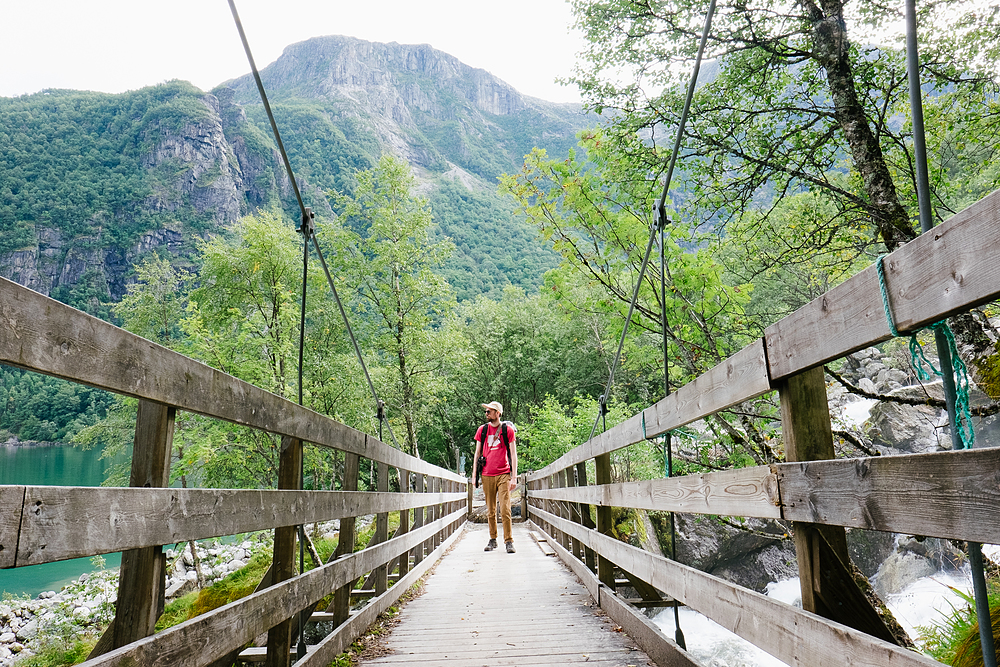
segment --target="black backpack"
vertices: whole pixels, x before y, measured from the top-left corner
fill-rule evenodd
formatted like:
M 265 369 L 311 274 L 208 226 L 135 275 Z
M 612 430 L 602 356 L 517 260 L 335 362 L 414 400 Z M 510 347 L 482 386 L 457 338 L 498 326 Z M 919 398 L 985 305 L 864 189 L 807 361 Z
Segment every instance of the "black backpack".
M 507 422 L 501 421 L 499 428 L 499 432 L 501 440 L 505 447 L 508 463 L 513 471 L 513 467 L 510 453 L 509 442 L 508 427 Z M 481 447 L 481 454 L 485 455 L 485 442 L 489 423 L 482 425 L 480 432 L 482 436 L 482 440 L 479 440 Z

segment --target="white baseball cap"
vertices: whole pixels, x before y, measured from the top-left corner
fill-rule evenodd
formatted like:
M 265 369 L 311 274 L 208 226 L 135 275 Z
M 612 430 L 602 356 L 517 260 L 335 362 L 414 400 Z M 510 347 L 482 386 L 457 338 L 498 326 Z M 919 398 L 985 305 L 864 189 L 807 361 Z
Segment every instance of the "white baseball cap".
M 486 404 L 481 404 L 482 408 L 495 409 L 499 414 L 503 414 L 503 406 L 498 402 L 494 401 Z

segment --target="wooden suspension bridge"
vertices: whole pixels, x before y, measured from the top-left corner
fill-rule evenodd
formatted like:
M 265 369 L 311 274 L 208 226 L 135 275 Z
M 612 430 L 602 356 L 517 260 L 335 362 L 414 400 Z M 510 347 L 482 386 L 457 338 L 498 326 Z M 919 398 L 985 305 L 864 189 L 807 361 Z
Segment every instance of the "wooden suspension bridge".
M 559 664 L 566 663 L 695 665 L 699 664 L 636 610 L 643 605 L 685 604 L 790 665 L 935 665 L 936 661 L 898 645 L 850 576 L 845 527 L 1000 544 L 1000 449 L 977 449 L 918 455 L 835 460 L 822 365 L 890 338 L 876 268 L 870 267 L 766 330 L 764 336 L 683 388 L 523 479 L 528 525 L 578 578 L 569 580 L 519 536 L 517 554 L 481 553 L 481 540 L 466 534 L 472 492 L 466 479 L 401 452 L 369 436 L 8 281 L 0 280 L 0 362 L 138 398 L 130 489 L 0 485 L 0 567 L 9 568 L 123 551 L 116 616 L 86 665 L 228 665 L 244 660 L 286 666 L 295 659 L 296 615 L 333 594 L 329 608 L 314 616 L 334 629 L 294 664 L 326 666 L 436 562 L 425 596 L 406 610 L 383 664 Z M 612 507 L 787 520 L 793 522 L 804 609 L 794 608 L 689 567 L 630 546 L 609 536 Z M 886 282 L 897 329 L 912 330 L 1000 298 L 1000 193 L 994 193 L 885 258 Z M 772 391 L 778 391 L 787 463 L 642 482 L 611 483 L 611 453 Z M 273 566 L 255 594 L 160 632 L 154 626 L 164 604 L 164 545 L 260 530 L 274 530 Z M 168 489 L 172 432 L 177 410 L 194 412 L 276 434 L 282 441 L 277 490 Z M 330 561 L 303 574 L 295 573 L 295 525 L 339 519 L 340 544 Z M 340 450 L 346 458 L 339 491 L 299 491 L 303 443 Z M 355 550 L 355 517 L 375 514 L 376 535 L 365 549 Z M 507 568 L 509 590 L 476 591 L 491 568 Z M 377 491 L 356 491 L 361 459 L 377 467 Z M 616 590 L 625 579 L 642 599 L 625 599 Z M 388 536 L 388 513 L 400 513 L 400 530 Z M 360 581 L 371 587 L 366 605 L 356 604 Z M 400 492 L 389 492 L 389 468 L 398 470 Z M 596 479 L 586 478 L 591 460 Z

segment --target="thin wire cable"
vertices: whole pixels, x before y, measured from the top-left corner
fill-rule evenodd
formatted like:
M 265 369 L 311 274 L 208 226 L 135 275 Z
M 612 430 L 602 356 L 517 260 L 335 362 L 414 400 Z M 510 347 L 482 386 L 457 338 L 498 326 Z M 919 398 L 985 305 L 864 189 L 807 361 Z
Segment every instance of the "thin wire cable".
M 306 323 L 306 312 L 309 247 L 309 236 L 313 228 L 313 218 L 311 209 L 307 208 L 300 227 L 303 237 L 303 254 L 302 293 L 300 315 L 300 326 L 298 368 L 298 403 L 302 407 L 304 392 L 303 388 L 304 344 L 304 335 Z M 299 660 L 305 657 L 307 650 L 304 638 L 304 630 L 306 619 L 306 610 L 299 610 L 298 619 L 298 641 L 296 655 Z M 304 524 L 299 524 L 297 528 L 299 547 L 299 574 L 305 574 L 305 537 Z M 299 483 L 300 489 L 304 489 L 304 453 L 300 444 L 299 451 Z
M 931 208 L 922 104 L 920 84 L 916 7 L 916 0 L 906 0 L 906 40 L 907 66 L 916 169 L 919 213 L 922 233 L 929 231 L 934 225 Z M 961 375 L 951 368 L 963 366 L 947 323 L 934 325 L 936 344 L 943 373 L 942 378 L 950 421 L 953 449 L 957 449 L 964 444 L 971 448 L 974 442 L 974 432 L 970 418 L 960 414 L 962 394 Z M 980 543 L 971 541 L 968 544 L 974 589 L 974 599 L 979 630 L 982 656 L 985 667 L 998 667 L 997 655 L 992 628 L 991 614 L 985 579 L 984 565 Z M 968 430 L 963 428 L 961 421 L 964 417 Z M 964 410 L 968 410 L 966 393 Z
M 303 359 L 308 255 L 308 239 L 312 221 L 312 212 L 304 204 L 275 120 L 258 70 L 237 10 L 234 0 L 228 2 L 249 63 L 278 148 L 300 209 L 302 223 L 300 229 L 305 239 L 303 259 L 303 280 L 299 353 L 298 382 L 298 403 L 303 405 Z M 304 638 L 304 611 L 298 613 L 298 635 L 297 658 L 302 659 L 306 654 L 307 650 Z M 300 524 L 297 528 L 299 545 L 299 572 L 304 575 L 304 525 Z M 304 456 L 300 454 L 299 488 L 304 489 Z
M 292 186 L 303 220 L 307 215 L 307 210 L 304 204 L 286 152 L 283 145 L 277 125 L 275 120 L 257 67 L 254 60 L 248 41 L 236 8 L 234 0 L 228 0 L 229 5 L 253 74 L 259 93 L 273 132 L 274 137 Z
M 264 107 L 272 129 L 273 134 L 301 212 L 303 223 L 299 230 L 307 237 L 306 242 L 308 247 L 308 238 L 312 239 L 330 286 L 351 339 L 359 362 L 363 371 L 377 405 L 380 401 L 371 379 L 359 346 L 351 328 L 349 320 L 319 247 L 312 224 L 313 216 L 311 209 L 305 206 L 285 149 L 254 59 L 234 1 L 228 0 L 229 5 L 245 51 Z M 301 375 L 303 334 L 300 330 L 300 375 L 299 388 L 301 405 Z M 401 449 L 392 431 L 387 419 L 384 419 L 396 448 Z M 303 288 L 303 306 L 304 308 L 305 292 Z
M 696 85 L 702 59 L 716 5 L 716 0 L 710 0 L 709 7 L 684 108 L 681 117 L 664 187 L 654 215 L 657 219 L 657 225 L 665 223 L 664 205 L 690 107 Z M 604 394 L 600 397 L 601 411 L 594 423 L 588 442 L 592 439 L 610 398 L 611 389 L 625 340 L 648 263 L 649 256 L 656 237 L 656 227 L 650 230 L 650 236 L 623 330 L 608 382 Z
M 350 325 L 345 309 L 337 291 L 333 280 L 315 234 L 311 239 L 335 299 L 356 352 L 357 357 L 361 366 L 367 382 L 377 405 L 381 403 L 364 360 L 356 338 Z M 393 442 L 397 449 L 402 449 L 395 437 L 388 419 L 384 418 L 379 421 L 384 421 Z
M 655 210 L 658 226 L 662 228 L 666 223 L 665 204 L 675 165 L 679 152 L 683 134 L 694 93 L 696 88 L 702 60 L 716 6 L 716 0 L 710 0 L 709 6 L 692 76 L 690 80 L 685 103 L 679 125 L 663 189 Z

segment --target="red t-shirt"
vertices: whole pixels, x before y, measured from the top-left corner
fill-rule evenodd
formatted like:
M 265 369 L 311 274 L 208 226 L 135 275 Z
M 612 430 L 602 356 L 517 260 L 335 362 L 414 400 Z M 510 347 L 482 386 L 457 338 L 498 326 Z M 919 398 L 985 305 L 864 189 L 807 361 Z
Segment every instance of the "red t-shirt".
M 485 442 L 482 447 L 482 454 L 487 458 L 483 473 L 484 476 L 497 476 L 512 472 L 507 457 L 507 452 L 499 433 L 499 427 L 495 427 L 491 424 L 486 424 L 487 432 Z M 516 428 L 511 422 L 501 422 L 501 426 L 505 423 L 508 442 L 512 447 L 516 437 Z M 482 434 L 483 426 L 479 426 L 475 437 L 476 441 L 482 441 Z

